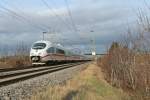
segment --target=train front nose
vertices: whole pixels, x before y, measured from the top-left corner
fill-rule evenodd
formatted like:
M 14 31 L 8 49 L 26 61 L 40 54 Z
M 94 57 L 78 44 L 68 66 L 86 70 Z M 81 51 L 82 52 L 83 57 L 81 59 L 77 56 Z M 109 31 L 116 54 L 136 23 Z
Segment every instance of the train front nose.
M 40 60 L 40 56 L 31 56 L 31 61 L 34 62 L 39 62 Z

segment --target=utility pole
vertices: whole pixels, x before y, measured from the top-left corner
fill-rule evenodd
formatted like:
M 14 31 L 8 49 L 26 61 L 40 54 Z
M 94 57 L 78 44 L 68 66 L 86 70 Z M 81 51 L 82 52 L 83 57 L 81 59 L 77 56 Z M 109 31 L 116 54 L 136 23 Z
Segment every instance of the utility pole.
M 94 37 L 91 39 L 91 53 L 94 58 L 96 58 L 96 43 Z M 91 31 L 91 33 L 95 31 L 91 30 L 90 33 Z
M 44 36 L 47 32 L 43 32 L 43 41 L 45 39 Z
M 55 32 L 52 33 L 47 31 L 44 31 L 43 34 L 43 40 L 45 40 L 45 34 L 55 34 Z
M 91 52 L 94 57 L 96 54 L 96 49 L 95 40 L 93 39 L 91 39 Z

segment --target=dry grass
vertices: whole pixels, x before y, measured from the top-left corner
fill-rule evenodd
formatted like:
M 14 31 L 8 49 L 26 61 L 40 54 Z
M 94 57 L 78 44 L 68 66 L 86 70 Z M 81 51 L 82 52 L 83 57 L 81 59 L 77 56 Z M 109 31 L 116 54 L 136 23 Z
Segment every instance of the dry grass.
M 45 92 L 38 93 L 33 96 L 32 95 L 32 100 L 129 100 L 129 97 L 120 90 L 116 89 L 117 88 L 112 87 L 104 80 L 103 75 L 99 67 L 97 67 L 96 63 L 95 63 L 88 65 L 87 69 L 83 71 L 76 76 L 72 79 L 66 82 L 67 83 L 63 85 L 59 85 L 52 87 L 51 86 L 47 87 L 47 88 Z
M 0 58 L 0 68 L 5 68 L 18 67 L 28 66 L 32 64 L 31 63 L 28 56 L 21 55 L 23 56 L 11 56 Z
M 7 54 L 3 54 L 3 55 L 0 59 L 0 68 L 4 68 L 17 67 L 22 67 L 26 66 L 31 65 L 31 63 L 29 57 L 29 49 L 27 45 L 21 41 L 17 43 L 19 44 L 15 45 L 17 46 L 13 46 L 16 47 L 14 51 L 13 50 L 11 47 L 10 49 L 9 47 L 10 51 L 12 49 L 12 53 L 11 54 L 7 53 L 9 52 L 8 47 L 7 48 L 6 50 L 2 48 L 2 51 L 6 53 Z

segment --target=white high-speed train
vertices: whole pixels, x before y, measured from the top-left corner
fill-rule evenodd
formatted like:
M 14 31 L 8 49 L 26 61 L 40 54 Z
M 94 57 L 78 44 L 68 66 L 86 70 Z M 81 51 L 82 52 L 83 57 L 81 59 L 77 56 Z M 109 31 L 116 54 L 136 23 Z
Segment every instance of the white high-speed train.
M 32 62 L 32 64 L 45 64 L 53 62 L 68 62 L 77 61 L 81 61 L 88 60 L 82 55 L 76 54 L 69 50 L 68 50 L 59 44 L 54 44 L 48 41 L 41 40 L 43 41 L 38 41 L 33 44 L 30 51 L 30 58 Z

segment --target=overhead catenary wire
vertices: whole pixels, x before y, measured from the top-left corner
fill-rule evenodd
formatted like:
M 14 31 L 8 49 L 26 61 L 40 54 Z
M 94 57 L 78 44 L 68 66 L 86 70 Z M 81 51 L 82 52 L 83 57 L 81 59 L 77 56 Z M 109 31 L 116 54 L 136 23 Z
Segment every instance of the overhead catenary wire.
M 65 4 L 66 4 L 66 8 L 68 12 L 68 16 L 70 17 L 70 22 L 71 20 L 72 26 L 73 28 L 76 33 L 77 34 L 78 34 L 80 39 L 82 40 L 86 40 L 86 38 L 81 36 L 81 34 L 79 32 L 78 28 L 76 27 L 76 23 L 74 21 L 71 10 L 69 6 L 68 0 L 64 0 Z
M 71 29 L 71 31 L 76 32 L 74 33 L 78 34 L 81 40 L 86 40 L 84 39 L 86 38 L 82 37 L 81 36 L 78 32 L 78 30 L 74 22 L 72 14 L 69 6 L 68 1 L 65 1 L 66 6 L 68 14 L 71 20 L 71 23 L 66 23 L 68 22 L 64 21 L 62 17 L 56 13 L 53 9 L 46 1 L 47 0 L 41 0 L 46 7 L 53 13 L 54 13 L 54 14 L 57 18 L 57 19 L 61 21 L 70 29 Z M 55 2 L 52 0 L 50 0 L 52 4 L 53 3 Z M 54 2 L 52 2 L 52 1 L 53 1 Z M 68 25 L 69 25 L 69 26 L 68 27 Z M 70 28 L 70 27 L 71 27 L 72 28 Z M 72 30 L 72 29 L 73 29 L 74 30 Z
M 26 18 L 26 17 L 19 14 L 13 10 L 9 8 L 7 8 L 1 4 L 0 3 L 0 8 L 3 9 L 3 10 L 8 12 L 8 14 L 12 15 L 14 17 L 19 21 L 28 23 L 29 24 L 33 27 L 39 30 L 46 31 L 44 30 L 48 30 L 48 27 L 45 27 L 33 22 L 33 21 L 30 20 Z
M 55 0 L 51 0 L 48 2 L 52 2 L 51 3 L 54 7 L 58 8 L 57 4 Z M 69 18 L 64 18 L 64 21 L 66 21 L 66 23 L 71 24 L 71 22 L 67 19 Z M 66 11 L 62 14 L 65 16 L 68 16 L 68 11 Z
M 32 21 L 32 19 L 28 19 L 31 17 L 29 16 L 20 9 L 18 8 L 20 7 L 16 7 L 14 4 L 13 7 L 10 8 L 14 8 L 19 11 L 20 14 L 19 15 L 21 14 L 23 16 L 27 19 L 31 21 L 32 23 L 37 24 L 41 27 L 47 28 L 49 30 L 52 28 L 42 23 L 38 24 L 38 23 Z M 4 0 L 2 0 L 2 2 L 8 5 L 8 4 L 9 3 Z
M 69 30 L 72 31 L 71 27 L 69 26 L 71 25 L 67 25 L 69 24 L 65 21 L 64 20 L 61 16 L 56 13 L 53 9 L 47 2 L 46 0 L 41 0 L 41 1 L 49 10 L 50 11 L 54 14 L 54 17 L 55 15 L 57 19 L 61 21 L 64 25 L 66 25 Z
M 18 20 L 22 22 L 27 23 L 33 27 L 39 30 L 42 30 L 42 32 L 45 31 L 49 30 L 47 29 L 49 28 L 43 25 L 39 24 L 38 24 L 33 21 L 26 16 L 23 15 L 17 12 L 12 9 L 11 10 L 9 6 L 9 8 L 4 6 L 1 4 L 0 3 L 0 8 L 7 12 L 9 13 L 7 14 L 10 14 Z M 73 21 L 73 17 L 72 19 L 71 17 L 73 23 L 72 24 L 73 25 L 71 25 L 64 20 L 59 14 L 56 13 L 58 12 L 54 12 L 56 11 L 52 8 L 51 7 L 47 2 L 43 2 L 49 9 L 50 10 L 51 10 L 54 15 L 62 22 L 66 25 L 68 29 L 72 31 L 72 27 L 70 26 L 75 26 L 74 28 L 74 32 L 76 30 L 77 32 L 77 28 L 76 27 L 74 22 Z M 69 12 L 71 16 L 72 17 L 71 12 L 71 10 L 69 10 Z M 70 9 L 69 6 L 68 4 L 68 8 Z M 41 1 L 46 1 L 44 0 L 43 0 Z M 74 23 L 74 25 L 73 24 Z
M 62 18 L 63 17 L 58 14 L 57 13 L 53 8 L 53 7 L 48 4 L 45 0 L 41 0 L 44 5 L 50 10 L 48 11 L 52 11 L 50 12 L 54 14 L 53 16 L 54 16 L 65 25 L 66 25 L 70 32 L 74 32 L 74 31 L 71 26 L 72 26 L 70 22 L 69 24 L 69 21 L 66 21 Z M 54 1 L 53 3 L 51 0 L 51 3 L 56 5 Z M 72 40 L 70 39 L 70 41 L 74 41 Z
M 68 0 L 64 0 L 65 2 L 68 13 L 69 16 L 72 24 L 72 26 L 75 32 L 79 31 L 78 30 L 73 19 L 72 15 L 68 2 Z

